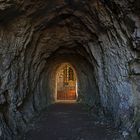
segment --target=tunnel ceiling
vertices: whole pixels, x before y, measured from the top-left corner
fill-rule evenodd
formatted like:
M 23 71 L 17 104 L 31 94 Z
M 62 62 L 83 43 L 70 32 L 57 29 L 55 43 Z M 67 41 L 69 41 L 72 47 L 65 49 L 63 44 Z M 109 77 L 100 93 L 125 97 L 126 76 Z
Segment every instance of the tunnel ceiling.
M 140 113 L 140 43 L 140 0 L 2 0 L 0 3 L 0 139 L 14 139 L 17 135 L 22 133 L 28 126 L 30 120 L 43 109 L 53 102 L 54 87 L 55 79 L 55 73 L 58 66 L 62 63 L 69 63 L 75 68 L 79 82 L 79 101 L 95 107 L 98 111 L 99 114 L 109 115 L 114 121 L 115 126 L 119 126 L 130 132 L 137 133 L 140 127 L 139 123 Z

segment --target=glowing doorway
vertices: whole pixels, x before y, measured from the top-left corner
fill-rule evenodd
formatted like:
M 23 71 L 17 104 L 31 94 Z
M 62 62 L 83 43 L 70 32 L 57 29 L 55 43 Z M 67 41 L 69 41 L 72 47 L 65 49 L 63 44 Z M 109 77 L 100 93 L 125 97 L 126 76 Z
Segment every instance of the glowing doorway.
M 57 87 L 57 100 L 76 100 L 77 96 L 77 80 L 75 72 L 73 68 L 73 67 L 66 63 L 64 64 L 62 64 L 58 70 L 57 73 L 57 85 L 56 83 Z

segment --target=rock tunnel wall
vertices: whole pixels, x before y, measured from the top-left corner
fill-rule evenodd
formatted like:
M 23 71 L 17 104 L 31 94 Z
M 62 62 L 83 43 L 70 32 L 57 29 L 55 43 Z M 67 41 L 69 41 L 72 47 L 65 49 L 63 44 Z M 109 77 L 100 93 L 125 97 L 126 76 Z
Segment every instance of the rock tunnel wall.
M 101 0 L 96 1 L 94 0 L 87 1 L 73 0 L 69 1 L 65 0 L 59 1 L 55 0 L 51 1 L 40 0 L 36 1 L 28 1 L 24 0 L 20 1 L 16 0 L 9 0 L 0 2 L 0 139 L 10 139 L 15 138 L 16 135 L 22 133 L 33 116 L 53 102 L 53 94 L 54 88 L 52 88 L 54 81 L 53 73 L 59 64 L 60 63 L 67 61 L 73 65 L 77 72 L 79 83 L 79 100 L 92 106 L 100 104 L 100 108 L 103 108 L 105 115 L 108 111 L 112 116 L 116 125 L 123 127 L 130 131 L 134 128 L 135 133 L 139 127 L 140 107 L 139 99 L 140 101 L 140 59 L 140 16 L 139 18 L 140 11 L 139 6 L 140 4 L 138 0 L 117 0 L 119 1 Z

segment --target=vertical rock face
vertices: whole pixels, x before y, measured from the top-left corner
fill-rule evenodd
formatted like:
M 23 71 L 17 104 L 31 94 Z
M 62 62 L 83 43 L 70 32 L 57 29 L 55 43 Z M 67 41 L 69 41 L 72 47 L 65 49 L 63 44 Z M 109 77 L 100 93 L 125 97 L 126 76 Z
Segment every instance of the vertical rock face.
M 124 128 L 129 131 L 134 129 L 134 133 L 140 129 L 140 124 L 138 124 L 140 116 L 140 16 L 140 4 L 139 0 L 120 0 L 116 1 L 104 0 L 92 0 L 88 1 L 84 0 L 60 0 L 62 1 L 55 0 L 51 1 L 39 0 L 35 1 L 25 0 L 20 1 L 16 0 L 6 0 L 4 1 L 0 1 L 0 139 L 14 139 L 16 135 L 22 133 L 33 116 L 50 104 L 54 102 L 55 82 L 55 74 L 57 69 L 61 63 L 68 62 L 75 68 L 78 79 L 78 101 L 88 104 L 91 106 L 98 106 L 103 110 L 105 114 L 110 114 L 114 120 L 115 125 Z

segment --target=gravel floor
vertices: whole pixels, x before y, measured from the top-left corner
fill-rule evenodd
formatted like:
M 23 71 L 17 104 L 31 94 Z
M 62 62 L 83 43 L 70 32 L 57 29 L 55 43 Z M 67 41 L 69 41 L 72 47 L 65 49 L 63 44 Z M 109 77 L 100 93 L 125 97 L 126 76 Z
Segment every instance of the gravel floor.
M 56 103 L 58 104 L 51 105 L 48 109 L 48 110 L 42 112 L 42 113 L 31 126 L 31 127 L 28 132 L 24 135 L 23 139 L 26 140 L 117 140 L 118 132 L 116 129 L 111 126 L 111 124 L 107 123 L 100 122 L 92 117 L 88 112 L 85 106 L 81 104 L 71 103 L 73 104 L 67 103 Z

